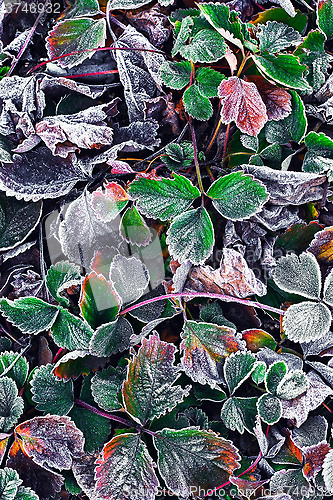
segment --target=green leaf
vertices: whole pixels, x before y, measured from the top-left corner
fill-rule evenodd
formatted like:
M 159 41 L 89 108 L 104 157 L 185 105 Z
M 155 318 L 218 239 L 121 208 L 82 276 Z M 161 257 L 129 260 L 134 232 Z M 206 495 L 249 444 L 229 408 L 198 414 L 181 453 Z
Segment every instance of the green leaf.
M 271 394 L 263 394 L 259 399 L 257 404 L 260 417 L 263 421 L 269 425 L 273 425 L 279 421 L 282 415 L 282 406 L 280 400 L 275 396 Z
M 74 388 L 72 380 L 65 382 L 56 378 L 53 373 L 54 366 L 50 363 L 35 370 L 31 383 L 32 400 L 37 404 L 36 409 L 44 412 L 59 415 L 67 415 L 69 411 L 73 408 L 74 402 Z
M 302 170 L 306 172 L 321 173 L 333 169 L 333 140 L 324 133 L 309 132 L 304 139 L 305 144 L 308 150 L 305 155 L 302 167 Z
M 291 400 L 296 398 L 307 391 L 310 386 L 309 381 L 305 374 L 302 370 L 293 370 L 288 372 L 279 384 L 276 391 L 276 395 L 282 399 L 287 400 Z
M 299 60 L 296 56 L 288 54 L 272 54 L 266 51 L 260 55 L 252 55 L 252 58 L 258 69 L 262 74 L 272 80 L 289 88 L 307 91 L 311 91 L 312 89 L 307 82 L 303 74 L 308 68 L 304 65 L 300 64 Z
M 207 196 L 213 199 L 213 204 L 217 211 L 224 217 L 235 221 L 244 219 L 260 211 L 263 205 L 268 199 L 267 191 L 263 183 L 254 179 L 251 175 L 247 175 L 240 171 L 231 173 L 216 180 L 210 187 L 207 192 Z
M 122 255 L 116 255 L 111 265 L 110 272 L 110 281 L 121 299 L 123 304 L 126 304 L 134 302 L 142 296 L 149 283 L 150 279 L 149 273 L 147 268 L 140 260 L 135 257 L 127 258 Z
M 176 40 L 175 41 L 171 54 L 173 57 L 179 53 L 181 49 L 186 43 L 191 35 L 193 35 L 192 31 L 194 26 L 194 21 L 193 17 L 189 15 L 186 15 L 176 23 L 177 27 L 177 30 L 175 29 Z M 183 14 L 187 13 L 186 9 Z
M 16 493 L 15 500 L 39 500 L 39 498 L 37 494 L 30 488 L 22 486 L 19 486 Z
M 298 256 L 295 254 L 290 254 L 279 259 L 276 267 L 273 273 L 273 279 L 279 288 L 287 292 L 296 294 L 311 299 L 316 300 L 320 299 L 321 285 L 321 274 L 319 265 L 314 255 L 309 252 L 303 252 Z
M 25 382 L 28 375 L 29 369 L 29 365 L 25 357 L 21 356 L 18 360 L 19 353 L 10 351 L 12 352 L 4 352 L 0 354 L 0 375 L 15 361 L 14 365 L 6 374 L 6 376 L 14 380 L 18 388 L 22 388 Z
M 129 498 L 133 497 L 133 492 L 145 492 L 141 494 L 147 500 L 154 500 L 159 484 L 157 477 L 154 471 L 154 464 L 146 446 L 138 433 L 124 433 L 116 436 L 104 446 L 101 458 L 96 461 L 97 465 L 95 474 L 96 482 L 95 490 L 99 498 L 112 499 Z
M 264 25 L 258 25 L 260 32 L 258 33 L 259 45 L 260 52 L 264 52 L 266 50 L 273 54 L 280 51 L 285 49 L 291 46 L 297 46 L 301 43 L 303 39 L 299 33 L 293 28 L 282 23 L 274 21 L 269 21 Z
M 69 6 L 65 12 L 65 19 L 68 19 L 77 17 L 90 16 L 94 16 L 100 12 L 99 4 L 97 0 L 67 0 L 67 3 Z
M 1 500 L 14 500 L 16 497 L 17 491 L 22 482 L 16 470 L 6 467 L 0 471 L 0 496 Z
M 218 364 L 223 360 L 223 358 L 243 347 L 241 341 L 235 337 L 235 330 L 224 326 L 220 326 L 203 322 L 199 323 L 195 321 L 186 321 L 181 334 L 182 341 L 179 349 L 183 352 L 182 365 L 185 372 L 194 382 L 199 382 L 203 384 L 209 383 L 211 386 L 215 386 L 216 382 L 221 382 L 221 377 Z
M 159 417 L 176 406 L 188 394 L 189 386 L 185 390 L 179 385 L 173 385 L 180 376 L 179 368 L 174 367 L 175 352 L 176 348 L 171 344 L 160 341 L 159 336 L 155 334 L 150 336 L 148 340 L 144 339 L 137 355 L 134 356 L 129 363 L 127 377 L 124 383 L 122 391 L 124 406 L 131 415 L 134 420 L 143 425 L 149 420 Z
M 191 117 L 201 121 L 207 121 L 211 117 L 213 113 L 213 109 L 211 103 L 208 98 L 203 95 L 196 84 L 193 84 L 184 91 L 183 97 L 183 101 L 185 110 Z
M 165 178 L 160 180 L 150 179 L 141 177 L 135 180 L 130 184 L 129 193 L 132 198 L 137 199 L 137 208 L 146 216 L 154 218 L 158 218 L 163 221 L 168 220 L 178 215 L 183 213 L 200 194 L 199 190 L 185 177 L 174 173 L 172 179 Z
M 57 24 L 52 31 L 50 31 L 46 40 L 46 46 L 48 53 L 50 59 L 74 52 L 80 51 L 78 53 L 59 59 L 58 63 L 63 67 L 71 68 L 81 63 L 86 59 L 92 57 L 95 51 L 84 52 L 86 50 L 105 46 L 106 32 L 106 24 L 105 19 L 101 19 L 95 20 L 87 18 L 78 18 L 80 19 L 66 20 Z
M 199 207 L 199 208 L 187 211 L 182 215 L 175 217 L 170 226 L 167 232 L 167 237 L 166 241 L 170 254 L 181 263 L 188 259 L 195 265 L 201 265 L 212 254 L 214 243 L 214 232 L 212 223 L 209 215 L 205 207 Z
M 225 79 L 225 76 L 213 69 L 206 67 L 200 67 L 196 72 L 195 76 L 199 91 L 204 97 L 210 98 L 217 97 L 218 93 L 217 94 L 217 89 L 223 79 Z
M 99 407 L 108 412 L 120 410 L 122 406 L 117 397 L 121 390 L 121 387 L 125 377 L 124 371 L 121 369 L 116 369 L 112 366 L 94 375 L 91 381 L 91 390 L 95 401 L 99 406 Z
M 61 357 L 54 366 L 54 370 L 53 372 L 56 377 L 65 381 L 71 379 L 75 380 L 81 375 L 85 377 L 91 372 L 95 371 L 100 367 L 105 365 L 106 358 L 100 358 L 93 356 L 86 351 L 88 350 L 76 350 L 68 352 Z
M 216 325 L 221 326 L 227 327 L 231 329 L 236 330 L 235 324 L 228 320 L 224 317 L 222 309 L 218 302 L 213 302 L 203 306 L 200 312 L 200 318 L 203 322 L 208 323 L 212 323 Z
M 69 414 L 70 418 L 74 421 L 75 425 L 82 431 L 85 437 L 85 443 L 84 448 L 87 453 L 93 453 L 103 447 L 111 431 L 111 425 L 109 420 L 85 408 L 80 408 L 74 407 Z
M 283 318 L 283 328 L 288 338 L 293 341 L 298 342 L 309 342 L 313 340 L 318 339 L 326 335 L 330 328 L 332 319 L 330 310 L 322 303 L 317 303 L 305 301 L 298 304 L 291 305 L 287 310 Z
M 158 465 L 159 471 L 167 486 L 175 495 L 184 498 L 188 498 L 196 487 L 207 489 L 216 487 L 228 480 L 230 475 L 239 465 L 240 457 L 236 448 L 228 441 L 211 431 L 199 430 L 196 426 L 178 430 L 166 429 L 156 432 L 153 441 L 158 453 Z
M 47 303 L 35 297 L 24 297 L 13 301 L 3 298 L 0 302 L 0 309 L 3 315 L 15 326 L 16 326 L 24 333 L 36 334 L 45 330 L 48 330 L 53 324 L 58 314 L 58 308 Z
M 7 197 L 2 191 L 0 194 L 0 251 L 5 251 L 13 248 L 24 241 L 28 237 L 38 224 L 42 213 L 42 202 L 26 202 L 23 200 L 17 200 L 14 196 Z
M 290 91 L 292 98 L 292 112 L 284 119 L 277 121 L 268 121 L 265 127 L 265 132 L 266 140 L 270 143 L 286 144 L 290 141 L 293 141 L 297 143 L 301 142 L 305 135 L 307 127 L 307 121 L 305 111 L 305 107 L 302 100 L 295 91 Z
M 94 332 L 89 325 L 79 317 L 73 315 L 68 311 L 59 306 L 58 305 L 59 313 L 51 329 L 53 339 L 58 346 L 71 350 L 88 350 L 90 341 Z
M 114 321 L 118 313 L 120 306 L 120 299 L 113 288 L 111 283 L 102 276 L 93 272 L 87 275 L 82 285 L 80 304 L 81 313 L 83 317 L 94 330 L 103 324 Z
M 277 387 L 287 373 L 287 366 L 283 361 L 279 361 L 272 364 L 269 368 L 266 375 L 265 384 L 267 391 L 274 395 L 276 394 Z
M 12 152 L 13 144 L 4 136 L 0 134 L 0 161 L 6 163 L 12 163 L 13 161 L 12 156 Z
M 5 433 L 12 429 L 12 428 L 17 422 L 23 412 L 24 406 L 24 402 L 22 398 L 18 396 L 18 392 L 17 387 L 15 383 L 11 378 L 5 376 L 0 379 L 0 430 Z
M 130 339 L 133 334 L 134 336 L 134 331 L 130 323 L 127 319 L 120 316 L 117 320 L 100 326 L 94 333 L 91 339 L 89 348 L 92 355 L 102 357 L 106 357 L 128 349 L 130 345 Z
M 333 37 L 333 4 L 332 0 L 319 0 L 317 4 L 317 22 L 318 26 L 325 35 L 328 40 Z
M 149 228 L 144 220 L 133 204 L 124 213 L 121 220 L 119 231 L 124 240 L 128 243 L 139 246 L 139 247 L 148 245 L 151 240 L 151 234 Z
M 326 38 L 319 30 L 309 32 L 302 45 L 300 45 L 295 53 L 299 58 L 300 62 L 308 67 L 308 71 L 305 77 L 311 87 L 316 91 L 325 83 L 327 72 L 330 67 L 330 63 L 332 60 L 332 56 L 326 53 L 324 45 Z
M 306 14 L 302 13 L 298 10 L 296 12 L 296 16 L 292 17 L 288 14 L 287 14 L 285 10 L 281 8 L 273 7 L 274 8 L 267 9 L 259 13 L 259 14 L 255 21 L 253 21 L 253 24 L 263 24 L 270 20 L 280 22 L 292 27 L 296 30 L 301 34 L 303 34 L 307 26 L 308 18 Z
M 332 269 L 326 278 L 324 284 L 324 289 L 323 298 L 326 303 L 332 307 L 333 307 L 333 271 Z
M 74 285 L 77 285 L 81 283 L 80 268 L 74 264 L 67 261 L 60 261 L 50 267 L 47 274 L 46 279 L 46 284 L 51 295 L 64 307 L 69 306 L 70 302 L 67 298 L 61 296 L 60 293 L 66 289 Z
M 228 356 L 225 360 L 223 368 L 224 375 L 229 391 L 231 396 L 235 391 L 251 374 L 255 367 L 255 356 L 250 352 L 238 351 Z
M 258 385 L 262 383 L 264 381 L 266 373 L 266 365 L 264 362 L 260 361 L 261 362 L 257 362 L 257 364 L 254 370 L 251 375 L 252 379 L 256 385 Z
M 246 398 L 242 397 L 230 397 L 224 404 L 221 410 L 221 418 L 227 428 L 233 431 L 237 430 L 240 434 L 244 434 L 244 429 L 253 434 L 253 430 L 256 422 L 257 410 L 257 406 L 256 406 L 258 399 L 257 397 Z
M 193 143 L 189 141 L 183 141 L 179 144 L 175 143 L 168 144 L 165 148 L 165 155 L 162 156 L 163 161 L 171 170 L 175 170 L 187 167 L 191 164 L 194 158 L 194 152 Z
M 193 63 L 211 63 L 219 60 L 226 54 L 226 45 L 222 36 L 218 32 L 211 29 L 203 29 L 190 38 L 189 44 L 185 44 L 180 47 L 179 52 L 183 57 L 189 61 L 192 60 Z

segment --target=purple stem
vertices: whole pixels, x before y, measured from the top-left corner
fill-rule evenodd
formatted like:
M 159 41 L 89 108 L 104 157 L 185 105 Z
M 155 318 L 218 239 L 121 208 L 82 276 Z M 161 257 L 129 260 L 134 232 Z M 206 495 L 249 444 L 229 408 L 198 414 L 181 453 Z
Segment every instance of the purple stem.
M 186 297 L 192 298 L 197 297 L 216 298 L 221 300 L 225 302 L 233 302 L 242 304 L 251 307 L 255 307 L 275 313 L 280 315 L 284 315 L 285 311 L 275 308 L 271 306 L 252 301 L 231 296 L 214 293 L 196 292 L 181 292 L 179 293 L 173 293 L 151 298 L 137 304 L 135 304 L 123 310 L 119 315 L 123 315 L 137 308 L 148 304 L 166 299 Z

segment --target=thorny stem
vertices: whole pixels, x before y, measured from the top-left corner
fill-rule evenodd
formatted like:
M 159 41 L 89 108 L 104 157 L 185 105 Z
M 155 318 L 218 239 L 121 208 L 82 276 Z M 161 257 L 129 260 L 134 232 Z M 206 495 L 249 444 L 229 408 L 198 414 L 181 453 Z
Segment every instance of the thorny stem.
M 284 315 L 285 311 L 274 307 L 257 302 L 226 295 L 216 293 L 196 292 L 180 292 L 178 293 L 173 293 L 151 298 L 141 302 L 133 305 L 123 310 L 119 315 L 125 315 L 125 314 L 142 306 L 155 302 L 167 299 L 171 299 L 181 297 L 187 297 L 192 298 L 196 297 L 215 298 L 219 299 L 225 302 L 230 302 L 239 303 L 250 307 L 254 307 L 269 311 L 280 315 Z
M 201 176 L 200 169 L 197 152 L 197 146 L 195 133 L 191 118 L 189 115 L 189 123 L 191 134 L 194 151 L 194 160 L 199 187 L 201 193 L 204 193 L 204 189 Z

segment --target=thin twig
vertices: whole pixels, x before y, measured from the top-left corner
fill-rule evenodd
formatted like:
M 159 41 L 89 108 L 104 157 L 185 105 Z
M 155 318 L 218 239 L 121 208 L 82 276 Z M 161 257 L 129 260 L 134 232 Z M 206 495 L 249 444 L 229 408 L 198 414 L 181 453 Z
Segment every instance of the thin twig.
M 0 374 L 0 378 L 6 375 L 13 367 L 17 362 L 23 355 L 31 346 L 31 339 L 29 339 L 29 341 L 28 345 L 23 348 L 18 354 L 10 365 Z

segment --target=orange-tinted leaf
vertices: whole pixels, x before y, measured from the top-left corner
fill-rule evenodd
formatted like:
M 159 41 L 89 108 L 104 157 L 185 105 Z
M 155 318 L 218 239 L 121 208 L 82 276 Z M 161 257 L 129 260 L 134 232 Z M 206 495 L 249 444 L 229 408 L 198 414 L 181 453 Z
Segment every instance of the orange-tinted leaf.
M 105 222 L 109 222 L 114 219 L 127 204 L 128 196 L 126 192 L 120 185 L 115 182 L 110 182 L 104 184 L 105 191 L 103 192 L 101 187 L 92 193 L 92 197 L 91 200 L 93 208 L 96 213 L 98 218 Z
M 76 379 L 82 374 L 84 376 L 88 375 L 92 371 L 96 371 L 100 367 L 104 366 L 106 358 L 104 358 L 93 356 L 85 351 L 76 351 L 78 350 L 67 353 L 63 356 L 57 363 L 54 368 L 54 375 L 66 381 L 71 378 Z
M 320 231 L 324 227 L 316 221 L 311 221 L 308 225 L 304 223 L 297 223 L 291 226 L 284 234 L 280 235 L 276 241 L 275 246 L 284 248 L 286 250 L 293 250 L 302 251 L 306 250 L 311 241 L 316 233 Z
M 112 284 L 104 278 L 104 277 L 93 272 L 86 276 L 82 286 L 80 301 L 80 307 L 82 315 L 89 324 L 94 329 L 105 323 L 112 322 L 116 318 L 120 304 L 120 299 L 112 287 Z
M 53 467 L 61 470 L 66 469 L 70 469 L 72 465 L 72 457 L 78 457 L 83 452 L 84 440 L 83 434 L 67 416 L 47 415 L 48 416 L 36 417 L 17 426 L 14 431 L 15 437 L 23 452 L 37 464 L 42 466 Z
M 301 449 L 297 447 L 293 441 L 289 430 L 288 429 L 286 438 L 284 444 L 274 460 L 275 463 L 286 464 L 302 464 L 303 460 L 303 457 Z
M 64 479 L 61 475 L 38 465 L 26 455 L 22 451 L 17 441 L 14 442 L 9 452 L 9 457 L 6 464 L 7 466 L 16 470 L 23 481 L 23 486 L 28 487 L 35 491 L 41 500 L 48 500 L 54 497 L 56 493 L 60 492 Z
M 268 333 L 263 330 L 257 329 L 249 329 L 242 332 L 242 339 L 246 341 L 247 347 L 250 351 L 254 352 L 258 352 L 260 348 L 268 347 L 270 349 L 275 350 L 276 344 L 277 344 L 273 337 Z
M 242 132 L 252 136 L 257 136 L 260 131 L 267 121 L 267 114 L 265 105 L 254 83 L 246 82 L 236 77 L 232 77 L 222 81 L 218 89 L 218 95 L 222 100 L 221 118 L 223 123 L 227 124 L 233 121 Z
M 304 455 L 304 459 L 305 463 L 303 467 L 303 472 L 306 478 L 311 478 L 315 476 L 322 468 L 323 462 L 327 454 L 331 449 L 328 443 L 325 441 L 316 445 L 309 447 L 303 449 Z
M 291 96 L 285 89 L 279 88 L 269 82 L 260 75 L 252 75 L 248 77 L 247 76 L 246 80 L 255 83 L 264 103 L 266 107 L 268 120 L 279 120 L 284 118 L 290 114 L 292 110 L 291 101 Z
M 235 484 L 240 492 L 241 490 L 242 496 L 249 497 L 259 488 L 265 484 L 269 481 L 269 479 L 261 480 L 262 481 L 255 480 L 255 478 L 252 480 L 248 480 L 241 477 L 235 477 L 231 476 L 229 480 L 230 480 L 231 484 Z
M 318 261 L 324 264 L 328 264 L 328 265 L 333 263 L 333 226 L 330 226 L 319 232 L 315 236 L 308 249 L 312 254 L 314 254 Z
M 11 435 L 11 434 L 0 433 L 0 465 L 1 463 L 7 448 L 8 442 L 8 440 Z

